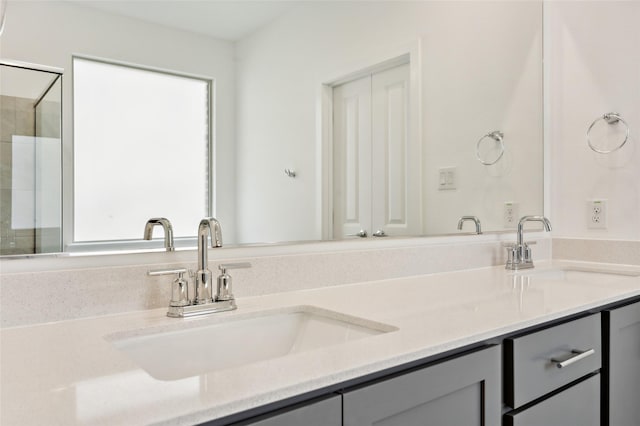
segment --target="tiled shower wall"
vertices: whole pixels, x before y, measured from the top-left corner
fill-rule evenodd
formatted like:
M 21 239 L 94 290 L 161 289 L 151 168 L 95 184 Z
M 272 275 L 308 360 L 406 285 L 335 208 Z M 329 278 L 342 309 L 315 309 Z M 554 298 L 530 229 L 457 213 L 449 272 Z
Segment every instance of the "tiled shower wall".
M 13 255 L 60 251 L 60 227 L 51 225 L 51 214 L 54 219 L 59 216 L 59 199 L 52 203 L 45 191 L 50 194 L 59 193 L 59 144 L 50 141 L 60 140 L 60 102 L 56 98 L 56 93 L 52 93 L 49 100 L 49 94 L 43 97 L 36 108 L 34 99 L 0 95 L 0 114 L 1 120 L 0 133 L 0 255 Z M 22 145 L 24 145 L 24 137 L 36 137 L 34 148 L 41 160 L 51 162 L 47 170 L 54 170 L 53 176 L 50 172 L 34 176 L 34 187 L 19 187 L 26 184 L 13 181 L 16 172 L 25 174 L 34 173 L 32 164 L 15 163 L 16 146 L 15 135 L 23 138 Z M 37 214 L 42 225 L 37 227 L 25 228 L 25 223 L 19 224 L 14 223 L 17 212 L 15 202 L 15 191 L 21 191 L 23 198 L 35 197 L 38 207 Z M 24 223 L 34 218 L 21 218 Z
M 0 249 L 0 255 L 28 254 L 35 252 L 35 229 L 26 229 L 14 230 L 11 225 L 12 209 L 12 182 L 13 168 L 21 166 L 12 164 L 12 135 L 35 136 L 35 119 L 34 100 L 23 98 L 7 96 L 0 96 L 0 115 L 1 119 L 0 128 Z

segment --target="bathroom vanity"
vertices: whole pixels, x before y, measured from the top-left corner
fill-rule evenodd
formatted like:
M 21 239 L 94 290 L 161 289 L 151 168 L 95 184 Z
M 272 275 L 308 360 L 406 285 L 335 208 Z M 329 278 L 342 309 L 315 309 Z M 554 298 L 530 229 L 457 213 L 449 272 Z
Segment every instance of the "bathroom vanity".
M 354 426 L 380 424 L 403 425 L 433 424 L 454 426 L 479 424 L 511 426 L 556 425 L 632 425 L 640 418 L 635 403 L 639 364 L 635 355 L 640 321 L 640 302 L 636 301 L 630 304 L 575 319 L 505 339 L 502 347 L 497 345 L 458 355 L 360 386 L 346 389 L 324 399 L 234 425 L 343 425 Z M 620 339 L 621 330 L 630 326 L 634 339 Z M 601 327 L 601 318 L 617 318 L 612 329 L 609 320 Z M 584 351 L 566 350 L 574 347 L 590 348 Z M 601 353 L 602 343 L 608 349 Z M 610 370 L 618 374 L 612 378 Z M 504 394 L 504 406 L 500 401 Z M 501 406 L 504 413 L 501 421 Z
M 613 419 L 610 424 L 625 424 L 622 418 L 637 419 L 636 404 L 626 405 L 637 393 L 637 358 L 631 349 L 640 338 L 640 268 L 573 262 L 540 262 L 532 272 L 506 272 L 503 266 L 385 280 L 237 299 L 238 310 L 195 318 L 169 319 L 161 309 L 2 329 L 2 424 L 93 424 L 328 425 L 415 424 L 416 419 L 431 419 L 439 425 L 479 424 L 528 426 L 537 424 L 600 425 L 600 417 Z M 285 336 L 284 328 L 290 326 L 300 346 L 284 354 L 268 355 L 262 350 Z M 190 339 L 205 330 L 235 330 L 229 337 Z M 155 349 L 136 358 L 125 344 L 136 343 Z M 195 366 L 196 371 L 176 373 L 171 364 Z M 173 355 L 160 348 L 164 338 L 178 348 Z M 254 327 L 272 324 L 274 328 L 256 332 Z M 193 340 L 204 341 L 203 346 L 185 346 Z M 338 342 L 323 338 L 341 336 Z

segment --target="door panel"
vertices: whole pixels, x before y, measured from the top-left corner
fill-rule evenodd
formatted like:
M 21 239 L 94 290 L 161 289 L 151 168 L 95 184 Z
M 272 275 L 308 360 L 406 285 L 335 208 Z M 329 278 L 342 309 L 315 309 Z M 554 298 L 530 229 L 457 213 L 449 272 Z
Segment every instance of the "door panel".
M 334 197 L 334 237 L 339 238 L 365 230 L 370 236 L 381 229 L 386 235 L 418 235 L 421 229 L 420 214 L 421 199 L 419 186 L 420 180 L 420 142 L 409 133 L 409 78 L 410 68 L 408 63 L 334 87 L 333 95 Z
M 431 424 L 441 426 L 461 426 L 468 425 L 481 426 L 481 416 L 482 384 L 476 383 L 416 407 L 407 411 L 403 411 L 379 421 L 375 422 L 375 426 L 424 426 L 427 419 Z
M 264 418 L 244 421 L 230 426 L 342 426 L 341 416 L 342 404 L 341 396 L 337 395 L 323 400 L 287 410 L 277 414 L 264 416 Z
M 333 119 L 334 133 L 334 238 L 341 238 L 347 235 L 356 233 L 363 229 L 370 232 L 371 218 L 371 77 L 366 77 L 335 87 L 333 91 L 333 101 L 334 115 Z
M 608 382 L 608 393 L 602 396 L 608 404 L 607 418 L 609 426 L 636 426 L 640 424 L 640 302 L 631 305 L 619 308 L 605 313 L 605 325 L 608 329 L 609 339 L 608 345 L 609 361 L 605 367 L 605 371 Z M 606 419 L 603 424 L 607 426 Z
M 372 210 L 373 230 L 383 229 L 387 235 L 414 235 L 419 233 L 420 193 L 417 186 L 420 178 L 420 159 L 419 148 L 409 133 L 409 63 L 377 73 L 372 76 L 372 150 L 373 172 L 372 179 L 373 185 Z
M 343 396 L 343 426 L 371 426 L 375 425 L 394 426 L 470 426 L 499 425 L 501 409 L 501 347 L 496 346 L 438 364 L 421 369 L 351 391 L 345 392 Z

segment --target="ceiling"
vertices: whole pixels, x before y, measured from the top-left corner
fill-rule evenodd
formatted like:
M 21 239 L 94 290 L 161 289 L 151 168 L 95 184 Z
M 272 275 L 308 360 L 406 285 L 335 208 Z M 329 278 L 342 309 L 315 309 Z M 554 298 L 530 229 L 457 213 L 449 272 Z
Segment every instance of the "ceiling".
M 0 95 L 38 100 L 45 92 L 57 77 L 57 74 L 46 72 L 36 71 L 19 67 L 7 66 L 2 65 L 0 68 Z M 28 67 L 28 64 L 23 65 Z
M 108 12 L 170 27 L 228 41 L 237 41 L 259 29 L 295 6 L 296 1 L 261 0 L 144 0 L 69 0 L 74 3 Z

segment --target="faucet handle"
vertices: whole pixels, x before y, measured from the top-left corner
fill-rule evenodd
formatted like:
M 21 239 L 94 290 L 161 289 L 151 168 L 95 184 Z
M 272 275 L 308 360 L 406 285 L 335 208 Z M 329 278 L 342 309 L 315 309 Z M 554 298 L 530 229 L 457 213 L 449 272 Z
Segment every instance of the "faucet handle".
M 227 270 L 233 269 L 250 268 L 252 263 L 246 262 L 242 262 L 240 263 L 235 263 L 221 264 L 217 267 L 221 272 L 217 279 L 217 293 L 215 297 L 215 302 L 222 301 L 227 301 L 234 300 L 234 297 L 232 293 L 232 278 L 228 273 L 227 275 Z
M 523 252 L 523 260 L 525 264 L 528 263 L 532 263 L 531 249 L 527 243 L 524 243 Z
M 252 266 L 250 262 L 241 262 L 237 263 L 219 264 L 218 269 L 223 273 L 221 274 L 226 274 L 226 270 L 229 269 L 234 269 L 249 268 Z
M 517 251 L 518 253 L 517 244 L 515 243 L 507 243 L 503 242 L 501 245 L 507 249 L 507 265 L 512 264 L 514 263 L 517 258 Z
M 167 269 L 149 270 L 147 273 L 148 276 L 157 276 L 164 275 L 179 274 L 179 275 L 190 272 L 190 270 L 186 268 L 176 268 L 172 269 Z
M 149 270 L 147 273 L 148 276 L 177 275 L 177 276 L 172 283 L 171 290 L 171 299 L 169 305 L 171 307 L 180 307 L 187 306 L 191 304 L 188 293 L 188 280 L 182 276 L 186 273 L 190 275 L 190 270 L 186 268 L 176 268 L 170 269 Z

